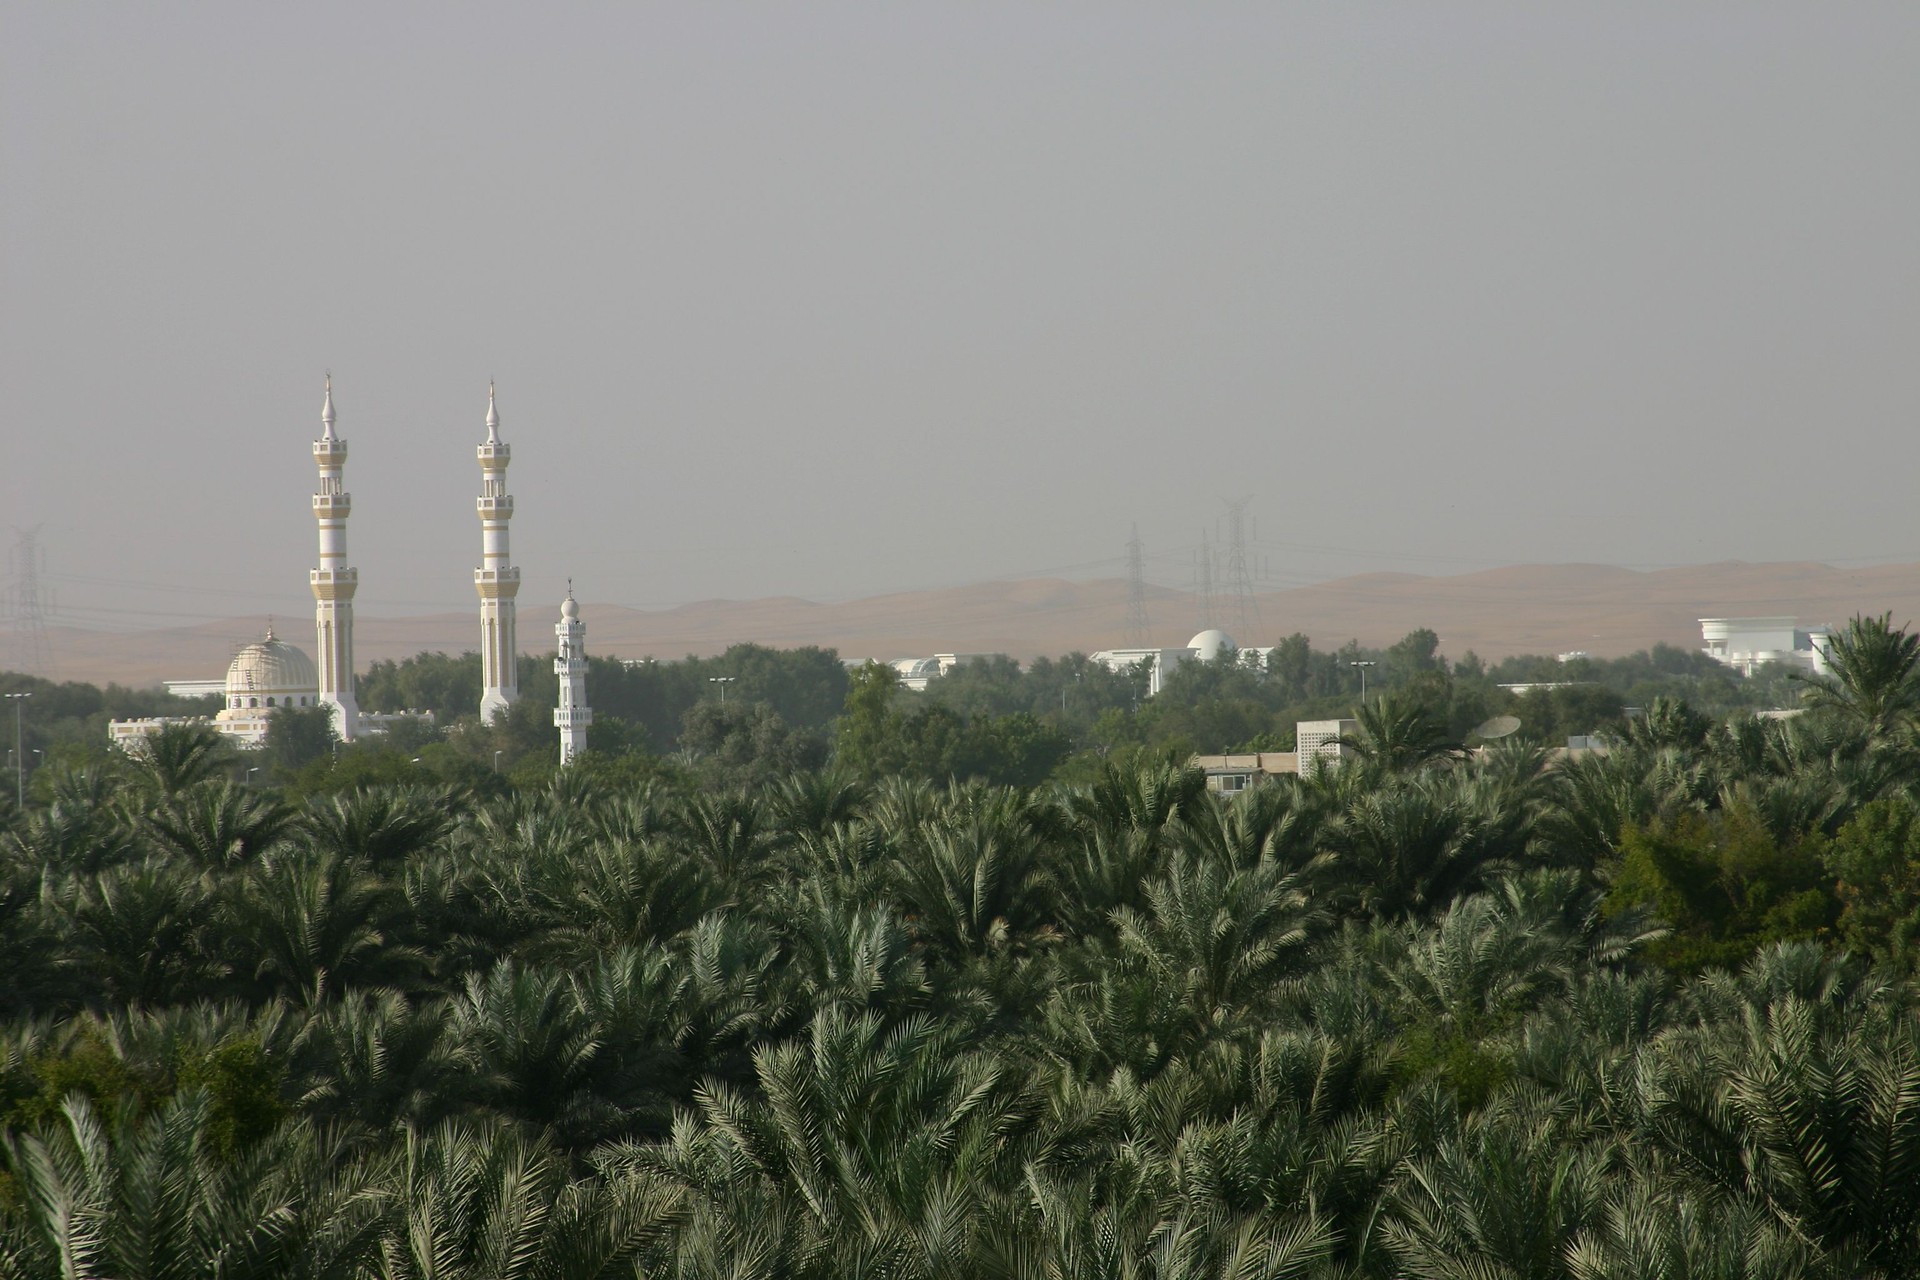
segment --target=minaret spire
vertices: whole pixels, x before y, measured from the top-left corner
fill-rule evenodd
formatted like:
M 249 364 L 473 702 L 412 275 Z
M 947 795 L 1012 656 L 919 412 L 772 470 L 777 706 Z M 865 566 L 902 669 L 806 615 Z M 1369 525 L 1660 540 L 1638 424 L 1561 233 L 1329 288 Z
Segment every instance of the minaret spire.
M 494 389 L 490 380 L 486 440 L 476 451 L 483 474 L 482 492 L 476 503 L 483 530 L 483 562 L 473 578 L 481 603 L 483 686 L 479 717 L 486 724 L 518 697 L 515 601 L 519 584 L 519 570 L 510 564 L 509 525 L 514 510 L 513 499 L 506 491 L 506 473 L 511 457 L 510 446 L 499 439 Z
M 334 434 L 335 418 L 328 372 L 322 414 L 323 436 L 312 445 L 320 484 L 311 502 L 319 533 L 319 566 L 310 572 L 310 586 L 315 599 L 318 658 L 318 702 L 332 707 L 336 733 L 344 740 L 352 740 L 359 729 L 359 715 L 354 687 L 353 632 L 353 598 L 357 589 L 357 570 L 347 565 L 346 523 L 351 511 L 351 498 L 343 486 L 343 467 L 348 455 L 347 442 Z
M 554 723 L 560 734 L 560 763 L 564 767 L 587 748 L 587 729 L 592 721 L 592 712 L 587 703 L 585 689 L 588 665 L 584 649 L 584 625 L 579 618 L 579 608 L 569 579 L 567 596 L 561 606 L 561 618 L 555 628 L 557 644 L 554 668 L 559 683 L 559 702 L 554 714 Z

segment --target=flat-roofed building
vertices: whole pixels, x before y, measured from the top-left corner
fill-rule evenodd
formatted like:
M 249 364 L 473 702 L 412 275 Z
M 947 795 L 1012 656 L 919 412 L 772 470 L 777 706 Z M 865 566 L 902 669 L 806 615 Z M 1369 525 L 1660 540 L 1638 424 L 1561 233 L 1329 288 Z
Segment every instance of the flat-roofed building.
M 1818 674 L 1826 674 L 1826 647 L 1830 633 L 1826 627 L 1799 629 L 1796 617 L 1700 618 L 1704 653 L 1750 677 L 1757 669 L 1770 664 L 1783 663 Z

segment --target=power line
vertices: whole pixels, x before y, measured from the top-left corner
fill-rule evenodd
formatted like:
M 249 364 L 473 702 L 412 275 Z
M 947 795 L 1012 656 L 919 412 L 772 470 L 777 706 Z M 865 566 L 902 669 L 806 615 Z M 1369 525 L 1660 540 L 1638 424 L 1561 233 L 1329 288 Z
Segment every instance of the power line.
M 48 679 L 53 675 L 53 657 L 46 631 L 46 619 L 51 607 L 41 580 L 45 572 L 44 548 L 38 541 L 39 526 L 23 531 L 16 526 L 12 573 L 14 584 L 9 612 L 12 624 L 14 642 L 18 650 L 12 662 L 16 670 Z
M 1128 607 L 1126 619 L 1126 634 L 1129 645 L 1136 648 L 1145 647 L 1149 626 L 1146 604 L 1143 549 L 1135 522 L 1127 546 L 1128 586 Z
M 1232 597 L 1234 624 L 1241 633 L 1241 643 L 1250 643 L 1259 628 L 1259 609 L 1255 596 L 1248 555 L 1249 521 L 1246 510 L 1251 497 L 1243 498 L 1226 503 L 1225 524 L 1226 541 L 1225 568 L 1226 588 Z
M 1195 585 L 1194 594 L 1200 618 L 1201 631 L 1214 629 L 1214 557 L 1209 535 L 1203 529 L 1200 546 L 1195 557 Z

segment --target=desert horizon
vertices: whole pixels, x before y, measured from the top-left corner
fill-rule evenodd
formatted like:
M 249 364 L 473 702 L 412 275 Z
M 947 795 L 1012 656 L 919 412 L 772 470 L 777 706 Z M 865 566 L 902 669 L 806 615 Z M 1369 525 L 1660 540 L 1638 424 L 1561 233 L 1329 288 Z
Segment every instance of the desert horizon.
M 1795 615 L 1805 624 L 1838 623 L 1853 615 L 1891 612 L 1897 624 L 1920 616 L 1920 562 L 1843 568 L 1814 562 L 1720 563 L 1642 570 L 1595 564 L 1522 564 L 1461 574 L 1370 573 L 1254 594 L 1250 635 L 1234 597 L 1215 595 L 1210 621 L 1244 644 L 1268 644 L 1295 631 L 1328 648 L 1351 640 L 1383 646 L 1420 627 L 1432 628 L 1451 659 L 1471 650 L 1483 658 L 1583 650 L 1610 658 L 1660 644 L 1697 648 L 1702 616 Z M 942 652 L 1003 653 L 1020 660 L 1126 646 L 1127 582 L 1034 578 L 821 602 L 789 596 L 696 602 L 650 611 L 582 599 L 589 653 L 626 659 L 710 656 L 738 643 L 834 648 L 844 659 L 889 659 Z M 46 628 L 55 679 L 147 687 L 171 680 L 219 677 L 236 648 L 259 637 L 270 616 L 241 614 L 188 626 L 113 632 L 59 625 Z M 477 647 L 476 611 L 356 618 L 358 665 L 434 651 L 457 653 Z M 1147 590 L 1148 645 L 1181 646 L 1210 620 L 1194 592 L 1152 585 Z M 524 588 L 518 603 L 522 652 L 549 652 L 557 605 Z M 274 614 L 275 633 L 304 649 L 313 643 L 308 617 Z M 20 666 L 22 635 L 0 629 L 0 650 L 8 667 Z

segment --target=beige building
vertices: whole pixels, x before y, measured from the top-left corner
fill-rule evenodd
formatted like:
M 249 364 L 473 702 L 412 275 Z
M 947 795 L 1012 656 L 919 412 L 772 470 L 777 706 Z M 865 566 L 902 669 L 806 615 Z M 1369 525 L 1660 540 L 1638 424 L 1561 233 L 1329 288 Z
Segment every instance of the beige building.
M 312 707 L 319 704 L 318 674 L 314 662 L 304 651 L 277 638 L 270 626 L 262 640 L 243 647 L 231 661 L 223 686 L 224 706 L 210 722 L 196 717 L 166 717 L 112 722 L 109 726 L 110 741 L 124 747 L 133 745 L 171 723 L 209 724 L 229 740 L 244 746 L 256 746 L 265 740 L 270 717 L 279 709 Z

